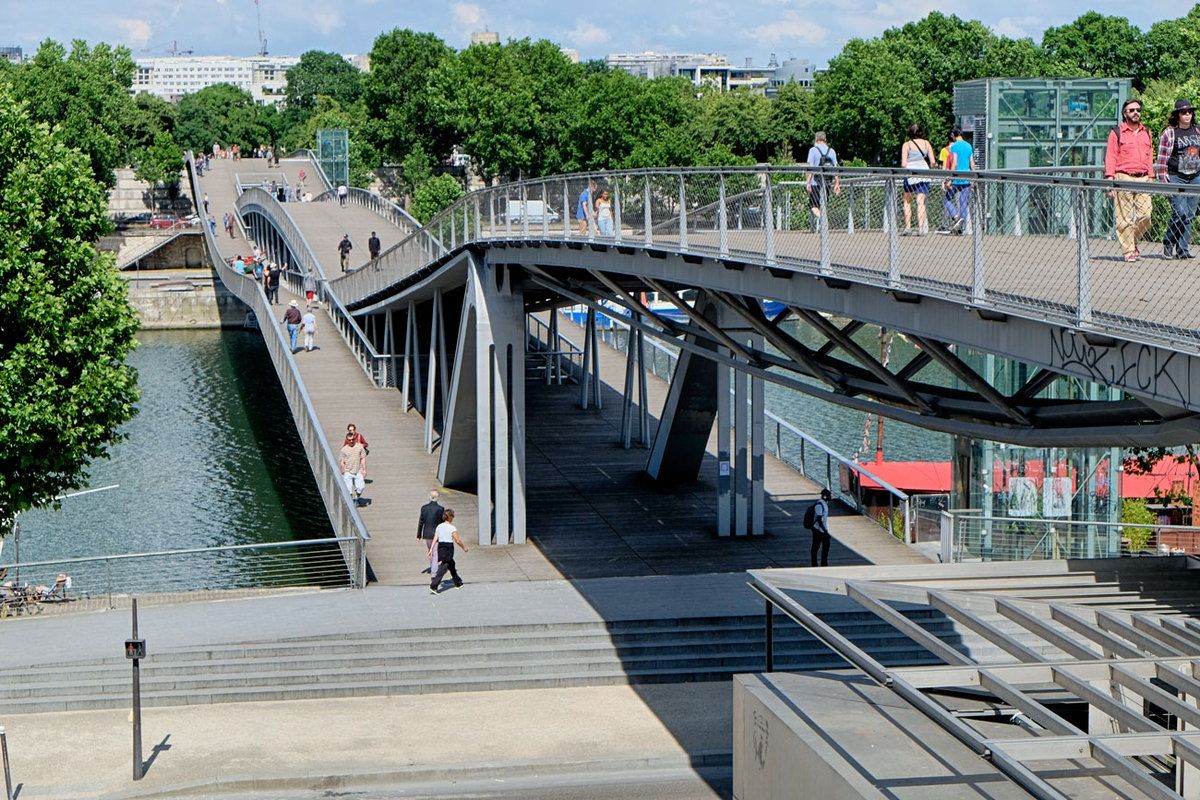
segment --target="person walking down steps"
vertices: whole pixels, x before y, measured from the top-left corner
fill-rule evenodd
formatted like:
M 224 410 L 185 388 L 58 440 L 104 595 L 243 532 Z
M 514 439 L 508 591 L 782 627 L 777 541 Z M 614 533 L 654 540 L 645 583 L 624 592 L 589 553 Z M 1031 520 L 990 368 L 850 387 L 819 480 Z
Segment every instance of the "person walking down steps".
M 444 521 L 437 527 L 434 538 L 436 543 L 438 564 L 437 570 L 431 581 L 430 590 L 432 594 L 438 594 L 440 585 L 445 574 L 448 570 L 456 587 L 461 587 L 463 582 L 457 571 L 454 556 L 454 549 L 456 545 L 466 552 L 470 551 L 460 538 L 457 528 L 453 525 L 454 513 L 453 509 L 446 508 L 443 517 Z
M 829 489 L 822 489 L 818 500 L 806 510 L 803 522 L 804 527 L 810 531 L 812 541 L 810 552 L 811 566 L 828 566 L 828 555 L 831 542 L 831 536 L 828 529 L 829 501 L 833 498 Z

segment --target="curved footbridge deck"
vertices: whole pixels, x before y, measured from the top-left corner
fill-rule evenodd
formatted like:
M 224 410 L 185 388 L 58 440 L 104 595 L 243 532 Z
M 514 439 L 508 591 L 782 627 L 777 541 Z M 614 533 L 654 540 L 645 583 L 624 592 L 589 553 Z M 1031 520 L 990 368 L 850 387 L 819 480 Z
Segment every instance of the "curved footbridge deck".
M 526 453 L 527 541 L 531 544 L 472 548 L 463 573 L 471 582 L 717 572 L 760 567 L 804 565 L 808 558 L 808 533 L 799 525 L 805 503 L 815 498 L 819 487 L 769 455 L 766 460 L 765 536 L 730 540 L 715 536 L 717 465 L 714 433 L 697 483 L 661 489 L 645 476 L 646 451 L 620 446 L 620 395 L 612 389 L 623 380 L 626 357 L 607 348 L 598 348 L 604 402 L 602 411 L 579 409 L 578 387 L 529 381 L 526 386 L 528 428 Z M 318 350 L 287 355 L 280 320 L 290 299 L 303 303 L 292 281 L 281 291 L 279 306 L 255 308 L 285 390 L 294 382 L 289 398 L 318 482 L 340 535 L 360 522 L 370 538 L 366 551 L 373 577 L 383 584 L 416 584 L 426 581 L 415 533 L 417 513 L 431 487 L 441 490 L 443 504 L 456 508 L 456 522 L 471 545 L 479 524 L 475 494 L 441 488 L 437 480 L 439 452 L 428 452 L 426 424 L 396 388 L 403 378 L 386 352 L 376 360 L 379 370 L 393 372 L 382 381 L 364 371 L 361 345 L 327 302 L 319 317 Z M 355 268 L 366 262 L 366 237 L 376 229 L 386 248 L 403 234 L 405 221 L 389 209 L 326 202 L 283 204 L 328 279 L 339 275 L 337 241 L 347 232 L 355 244 Z M 307 172 L 310 191 L 320 172 L 310 160 L 284 159 L 277 170 L 258 160 L 215 160 L 198 183 L 216 217 L 235 212 L 240 191 L 251 185 L 284 179 L 296 184 L 300 170 Z M 843 508 L 832 526 L 836 537 L 830 563 L 850 564 L 923 562 L 924 557 L 891 537 L 875 523 Z M 362 507 L 354 509 L 329 474 L 329 465 L 348 423 L 353 421 L 370 441 L 368 483 Z M 277 231 L 252 227 L 250 232 L 266 250 L 285 256 L 297 250 Z M 245 230 L 232 239 L 222 230 L 211 240 L 224 260 L 249 251 Z M 266 303 L 259 288 L 226 269 L 225 284 L 252 303 Z M 662 380 L 649 379 L 649 409 L 662 409 L 668 389 Z M 561 334 L 582 347 L 584 331 L 563 320 Z M 309 408 L 316 423 L 306 438 L 304 418 Z

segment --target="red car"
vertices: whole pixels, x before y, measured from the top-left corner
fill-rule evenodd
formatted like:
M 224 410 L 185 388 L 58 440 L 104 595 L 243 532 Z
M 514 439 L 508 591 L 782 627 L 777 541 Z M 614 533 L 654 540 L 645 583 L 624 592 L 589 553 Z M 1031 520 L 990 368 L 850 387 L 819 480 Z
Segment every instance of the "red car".
M 156 213 L 151 216 L 149 224 L 150 228 L 165 229 L 172 229 L 180 226 L 184 224 L 177 215 L 168 213 Z

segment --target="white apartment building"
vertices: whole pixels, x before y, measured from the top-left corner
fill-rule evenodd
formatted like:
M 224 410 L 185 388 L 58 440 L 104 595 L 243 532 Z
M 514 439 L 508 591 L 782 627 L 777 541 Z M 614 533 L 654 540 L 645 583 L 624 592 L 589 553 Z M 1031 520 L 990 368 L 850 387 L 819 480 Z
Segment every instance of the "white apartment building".
M 684 77 L 697 86 L 710 85 L 725 91 L 740 89 L 771 96 L 790 79 L 805 85 L 811 85 L 812 68 L 808 61 L 791 58 L 779 65 L 773 53 L 766 67 L 755 66 L 750 58 L 741 66 L 734 66 L 725 55 L 710 53 L 662 53 L 647 51 L 642 53 L 607 54 L 605 62 L 609 68 L 621 69 L 635 76 L 650 79 L 669 76 Z
M 131 94 L 150 93 L 172 102 L 186 95 L 216 84 L 227 83 L 248 91 L 258 104 L 278 104 L 284 99 L 287 84 L 286 71 L 301 60 L 296 56 L 182 56 L 135 58 L 137 68 L 131 90 Z M 367 63 L 367 56 L 346 55 L 345 59 L 356 68 L 363 69 Z

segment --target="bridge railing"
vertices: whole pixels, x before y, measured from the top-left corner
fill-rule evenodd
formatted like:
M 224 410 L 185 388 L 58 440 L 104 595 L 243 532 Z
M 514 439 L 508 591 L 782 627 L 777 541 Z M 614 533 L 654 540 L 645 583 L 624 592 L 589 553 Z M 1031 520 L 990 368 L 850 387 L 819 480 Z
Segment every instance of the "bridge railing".
M 355 187 L 348 187 L 347 202 L 353 205 L 365 208 L 380 217 L 386 222 L 401 231 L 405 237 L 422 228 L 421 224 L 399 205 L 374 192 Z M 337 191 L 333 189 L 325 192 L 313 198 L 313 202 L 339 202 Z
M 527 366 L 541 371 L 546 385 L 561 385 L 565 382 L 577 382 L 583 368 L 582 350 L 566 337 L 557 331 L 557 326 L 548 324 L 535 314 L 527 314 L 527 335 L 526 362 Z
M 244 190 L 237 202 L 239 213 L 258 212 L 273 220 L 276 229 L 295 258 L 295 264 L 290 264 L 286 282 L 295 293 L 301 294 L 304 276 L 309 273 L 318 276 L 318 295 L 332 322 L 369 378 L 379 387 L 395 386 L 395 367 L 398 358 L 395 354 L 379 352 L 357 321 L 348 311 L 332 287 L 306 238 L 285 207 L 267 191 L 252 187 Z
M 873 520 L 906 543 L 915 543 L 913 522 L 909 495 L 887 482 L 863 465 L 838 453 L 830 447 L 768 410 L 763 413 L 767 424 L 766 448 L 780 460 L 806 477 L 830 489 L 834 496 L 864 516 Z M 650 351 L 647 366 L 652 373 L 669 383 L 677 365 L 678 353 L 665 344 L 648 337 L 646 343 Z M 628 345 L 629 326 L 615 314 L 609 318 L 612 325 L 599 330 L 599 337 L 615 349 L 623 352 Z M 888 496 L 888 506 L 879 508 L 867 504 L 862 481 L 864 477 L 877 483 Z
M 325 172 L 322 164 L 315 152 L 310 149 L 296 150 L 287 157 L 291 158 L 300 157 L 308 159 L 313 166 L 315 176 L 320 182 L 323 188 L 320 191 L 326 191 L 335 188 Z
M 951 172 L 927 170 L 755 166 L 718 168 L 664 169 L 558 176 L 491 187 L 467 195 L 398 245 L 375 268 L 337 279 L 339 294 L 352 305 L 385 290 L 448 252 L 473 242 L 538 240 L 606 244 L 705 256 L 936 297 L 1100 333 L 1200 352 L 1200 327 L 1190 309 L 1190 299 L 1200 287 L 1200 276 L 1163 257 L 1159 243 L 1170 231 L 1170 200 L 1200 197 L 1200 187 L 1024 172 Z M 1117 235 L 1113 191 L 1123 206 L 1121 221 L 1142 228 L 1143 261 L 1136 268 L 1127 262 Z M 591 213 L 578 221 L 578 198 L 591 183 L 610 192 L 612 223 Z M 1128 202 L 1131 195 L 1144 196 L 1150 202 Z
M 299 373 L 286 334 L 274 317 L 274 309 L 268 304 L 260 283 L 251 276 L 236 273 L 218 257 L 220 251 L 210 228 L 203 226 L 212 267 L 225 287 L 254 312 L 277 374 L 337 538 L 358 543 L 354 546 L 344 545 L 342 551 L 357 586 L 366 586 L 366 544 L 371 538 L 344 483 L 334 455 Z M 186 156 L 188 176 L 193 198 L 199 197 L 194 171 L 193 157 L 189 151 Z
M 1029 518 L 985 516 L 976 509 L 969 513 L 954 513 L 949 527 L 952 538 L 949 548 L 953 561 L 1006 561 L 1096 558 L 1115 558 L 1126 554 L 1169 555 L 1200 553 L 1200 527 L 1170 525 L 1117 523 L 1063 519 Z

